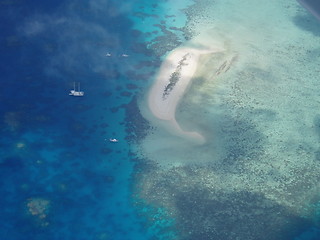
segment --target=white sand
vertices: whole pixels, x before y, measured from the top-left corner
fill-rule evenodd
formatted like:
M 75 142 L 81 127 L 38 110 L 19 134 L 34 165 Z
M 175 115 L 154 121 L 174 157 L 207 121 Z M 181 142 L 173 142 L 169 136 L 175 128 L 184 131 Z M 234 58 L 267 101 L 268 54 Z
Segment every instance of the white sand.
M 201 54 L 210 54 L 223 51 L 219 48 L 206 47 L 203 45 L 196 45 L 198 46 L 181 47 L 174 50 L 169 54 L 162 64 L 156 80 L 149 93 L 148 102 L 149 108 L 154 116 L 161 120 L 168 121 L 168 126 L 170 130 L 174 134 L 189 138 L 190 140 L 194 140 L 199 143 L 204 143 L 205 141 L 204 137 L 199 132 L 192 132 L 184 131 L 177 122 L 175 118 L 176 109 L 182 96 L 183 96 L 191 81 L 193 76 L 196 71 L 199 58 Z M 180 72 L 180 75 L 177 81 L 171 90 L 167 90 L 168 94 L 164 95 L 165 89 L 169 85 L 171 76 L 175 72 Z M 180 69 L 178 71 L 179 65 Z

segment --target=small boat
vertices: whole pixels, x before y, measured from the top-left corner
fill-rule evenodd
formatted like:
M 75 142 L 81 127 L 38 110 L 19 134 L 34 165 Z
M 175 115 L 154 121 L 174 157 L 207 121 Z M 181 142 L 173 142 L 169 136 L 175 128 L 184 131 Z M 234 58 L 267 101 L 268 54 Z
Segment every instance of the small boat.
M 74 84 L 74 88 L 72 91 L 71 89 L 69 95 L 72 96 L 84 96 L 84 92 L 82 91 L 80 91 L 80 83 L 78 83 L 78 91 L 75 90 L 75 81 Z
M 110 138 L 109 141 L 112 142 L 116 142 L 114 143 L 119 142 L 119 140 L 114 138 Z
M 120 56 L 125 57 L 129 57 L 129 55 L 127 54 L 123 54 Z
M 108 52 L 105 56 L 110 57 L 112 56 L 111 53 Z

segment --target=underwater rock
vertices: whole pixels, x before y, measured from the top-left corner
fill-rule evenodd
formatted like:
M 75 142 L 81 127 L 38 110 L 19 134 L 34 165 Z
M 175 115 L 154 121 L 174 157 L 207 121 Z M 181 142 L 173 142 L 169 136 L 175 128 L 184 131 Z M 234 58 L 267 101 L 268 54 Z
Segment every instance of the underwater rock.
M 150 129 L 150 126 L 147 120 L 144 119 L 140 112 L 137 102 L 137 98 L 133 97 L 131 101 L 127 104 L 121 106 L 125 109 L 126 116 L 125 119 L 125 124 L 127 136 L 126 139 L 129 142 L 133 142 L 137 143 L 138 142 L 145 137 Z
M 138 87 L 138 86 L 134 84 L 128 84 L 126 85 L 127 89 L 131 90 L 139 88 Z
M 103 97 L 110 97 L 112 94 L 112 92 L 110 91 L 106 91 L 103 93 Z
M 104 147 L 106 148 L 102 148 L 100 151 L 102 155 L 103 154 L 106 155 L 111 153 L 112 152 L 114 151 L 110 148 Z
M 122 91 L 120 95 L 124 97 L 129 97 L 133 94 L 132 93 L 127 91 L 123 91 L 123 93 Z
M 18 149 L 22 149 L 26 147 L 26 144 L 22 142 L 18 142 L 17 144 L 16 142 L 16 148 Z
M 46 199 L 42 198 L 29 198 L 27 201 L 27 203 L 28 213 L 35 217 L 36 219 L 36 220 L 40 221 L 41 226 L 48 226 L 49 224 L 46 220 L 47 217 L 49 212 L 50 205 L 50 201 Z
M 119 108 L 117 107 L 113 107 L 109 109 L 111 110 L 110 111 L 113 113 L 114 113 L 118 112 Z

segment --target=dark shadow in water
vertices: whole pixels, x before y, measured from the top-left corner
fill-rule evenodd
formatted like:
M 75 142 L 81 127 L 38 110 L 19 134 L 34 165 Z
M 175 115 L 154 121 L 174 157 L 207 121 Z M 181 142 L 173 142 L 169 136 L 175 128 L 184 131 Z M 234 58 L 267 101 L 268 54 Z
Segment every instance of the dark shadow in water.
M 212 193 L 205 189 L 196 188 L 198 189 L 191 189 L 187 192 L 175 192 L 176 196 L 175 200 L 178 212 L 177 223 L 178 228 L 183 236 L 182 239 L 189 240 L 194 240 L 198 239 L 207 240 L 213 240 L 217 239 L 232 240 L 236 239 L 241 240 L 254 240 L 258 239 L 263 240 L 290 240 L 310 226 L 310 222 L 295 215 L 286 208 L 271 200 L 266 198 L 262 195 L 245 191 L 237 192 L 216 192 Z
M 7 157 L 3 159 L 0 163 L 0 167 L 1 169 L 5 169 L 13 171 L 18 171 L 24 167 L 23 159 L 19 158 L 21 157 L 14 156 L 12 157 Z
M 320 229 L 315 227 L 310 227 L 312 228 L 308 229 L 300 235 L 293 240 L 319 240 L 320 238 Z
M 254 159 L 255 162 L 261 153 L 264 147 L 265 137 L 262 133 L 258 131 L 252 122 L 250 122 L 250 117 L 246 118 L 241 117 L 237 119 L 230 115 L 228 116 L 220 117 L 220 119 L 224 119 L 224 122 L 220 126 L 222 131 L 221 134 L 221 138 L 225 147 L 226 153 L 225 157 L 223 161 L 224 167 L 230 167 L 234 169 L 235 165 L 239 164 L 246 159 Z
M 211 153 L 212 159 L 214 159 L 211 164 L 215 165 L 215 171 L 220 172 L 237 172 L 242 169 L 243 165 L 251 161 L 258 161 L 260 155 L 264 153 L 264 148 L 266 144 L 267 138 L 256 126 L 252 119 L 258 119 L 262 122 L 269 122 L 274 120 L 276 113 L 266 109 L 251 110 L 243 108 L 239 109 L 236 107 L 231 107 L 226 106 L 224 113 L 211 114 L 206 117 L 211 126 L 201 126 L 202 129 L 205 129 L 205 134 L 211 146 L 207 148 Z M 237 112 L 238 114 L 230 113 L 232 112 Z
M 320 36 L 320 21 L 318 21 L 315 17 L 310 14 L 304 13 L 306 14 L 300 14 L 296 15 L 293 19 L 294 24 L 301 29 L 309 32 L 316 36 Z M 303 44 L 302 42 L 301 44 Z

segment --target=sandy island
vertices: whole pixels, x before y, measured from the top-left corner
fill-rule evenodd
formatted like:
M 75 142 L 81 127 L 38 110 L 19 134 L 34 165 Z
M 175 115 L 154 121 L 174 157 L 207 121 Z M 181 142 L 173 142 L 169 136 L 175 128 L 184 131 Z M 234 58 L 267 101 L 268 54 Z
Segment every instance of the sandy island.
M 183 47 L 175 48 L 166 58 L 162 64 L 154 84 L 149 92 L 148 101 L 149 108 L 155 117 L 162 120 L 168 121 L 168 126 L 173 133 L 195 141 L 198 143 L 205 143 L 205 138 L 200 133 L 194 132 L 184 131 L 176 121 L 175 116 L 177 106 L 181 98 L 184 94 L 191 81 L 193 76 L 196 71 L 199 58 L 201 54 L 210 54 L 223 51 L 225 49 L 206 47 L 208 46 L 198 45 L 197 46 Z

